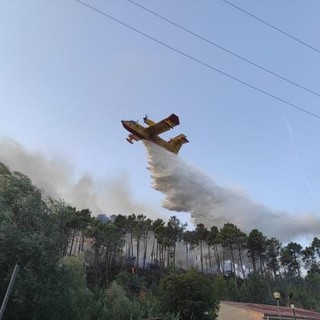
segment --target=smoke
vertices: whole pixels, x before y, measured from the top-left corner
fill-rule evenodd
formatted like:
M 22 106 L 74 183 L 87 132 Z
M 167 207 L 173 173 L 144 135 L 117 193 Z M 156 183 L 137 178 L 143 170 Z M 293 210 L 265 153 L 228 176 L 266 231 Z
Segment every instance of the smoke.
M 133 213 L 140 214 L 144 214 L 151 218 L 159 217 L 161 215 L 150 206 L 139 203 L 133 199 L 129 184 L 129 176 L 125 173 L 118 174 L 117 176 L 107 179 L 98 179 L 89 174 L 77 176 L 72 165 L 64 159 L 56 157 L 49 157 L 39 152 L 32 152 L 26 149 L 20 144 L 13 140 L 5 139 L 0 139 L 0 161 L 13 170 L 18 171 L 28 176 L 36 186 L 44 191 L 44 193 L 56 199 L 61 199 L 80 210 L 83 209 L 89 209 L 94 217 L 99 214 L 129 214 Z
M 286 212 L 274 211 L 267 207 L 256 203 L 250 199 L 247 195 L 218 185 L 211 179 L 192 165 L 185 162 L 181 158 L 150 142 L 146 141 L 145 143 L 148 153 L 148 168 L 151 172 L 151 176 L 153 180 L 153 188 L 164 194 L 163 206 L 169 210 L 173 211 L 190 213 L 192 219 L 195 224 L 202 223 L 208 227 L 215 226 L 222 227 L 224 223 L 230 222 L 236 224 L 242 231 L 249 232 L 253 229 L 258 229 L 269 237 L 276 237 L 282 241 L 289 241 L 298 237 L 309 235 L 313 236 L 319 233 L 320 225 L 320 219 L 314 215 L 306 213 L 297 215 L 293 215 Z
M 148 162 L 154 188 L 164 194 L 163 207 L 171 211 L 190 213 L 193 224 L 203 223 L 208 227 L 215 225 L 221 228 L 224 223 L 230 222 L 235 224 L 244 231 L 249 232 L 256 227 L 269 237 L 275 236 L 284 242 L 300 237 L 318 234 L 320 227 L 320 219 L 311 213 L 304 213 L 297 215 L 272 210 L 266 206 L 255 203 L 246 194 L 220 186 L 210 178 L 192 165 L 187 163 L 179 157 L 150 142 L 145 142 L 148 153 Z M 36 186 L 55 199 L 62 199 L 79 210 L 89 208 L 94 216 L 101 214 L 144 214 L 151 218 L 165 217 L 150 206 L 135 201 L 130 190 L 129 174 L 123 173 L 107 179 L 98 179 L 89 174 L 77 176 L 72 165 L 64 159 L 56 157 L 49 157 L 39 152 L 31 152 L 15 141 L 0 138 L 0 160 L 12 170 L 20 171 L 28 176 Z

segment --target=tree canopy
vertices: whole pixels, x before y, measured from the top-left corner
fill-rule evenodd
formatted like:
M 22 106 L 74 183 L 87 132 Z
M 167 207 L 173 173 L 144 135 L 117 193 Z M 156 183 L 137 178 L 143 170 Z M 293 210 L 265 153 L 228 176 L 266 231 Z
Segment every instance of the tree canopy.
M 281 293 L 280 304 L 285 305 L 291 301 L 298 307 L 320 310 L 320 241 L 316 236 L 306 248 L 295 242 L 283 244 L 274 237 L 269 239 L 258 228 L 246 233 L 233 223 L 227 223 L 220 227 L 198 223 L 193 230 L 185 226 L 176 215 L 166 221 L 159 218 L 151 221 L 144 212 L 94 217 L 88 208 L 76 208 L 60 200 L 50 198 L 25 175 L 11 170 L 0 162 L 0 294 L 0 298 L 4 297 L 14 266 L 19 263 L 20 268 L 3 319 L 115 319 L 127 318 L 138 319 L 152 317 L 183 319 L 214 319 L 220 299 L 227 300 L 273 304 L 272 292 L 277 291 Z

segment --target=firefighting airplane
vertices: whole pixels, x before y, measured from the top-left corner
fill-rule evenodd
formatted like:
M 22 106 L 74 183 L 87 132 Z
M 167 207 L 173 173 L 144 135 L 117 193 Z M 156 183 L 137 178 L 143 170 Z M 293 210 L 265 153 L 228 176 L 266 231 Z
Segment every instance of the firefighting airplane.
M 166 141 L 158 136 L 158 135 L 171 129 L 175 126 L 179 125 L 179 119 L 177 115 L 172 114 L 168 117 L 158 122 L 155 122 L 149 119 L 147 115 L 143 118 L 144 122 L 149 126 L 145 127 L 141 125 L 136 121 L 129 120 L 127 121 L 123 120 L 121 121 L 124 128 L 131 132 L 126 139 L 129 143 L 133 144 L 133 140 L 138 141 L 142 139 L 149 140 L 171 152 L 177 154 L 181 148 L 182 144 L 189 142 L 184 134 L 180 134 L 174 138 L 173 138 L 168 141 Z

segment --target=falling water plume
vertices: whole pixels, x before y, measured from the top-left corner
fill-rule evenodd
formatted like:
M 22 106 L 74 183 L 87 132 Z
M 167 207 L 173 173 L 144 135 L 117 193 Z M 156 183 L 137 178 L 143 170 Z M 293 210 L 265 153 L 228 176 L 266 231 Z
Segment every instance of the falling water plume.
M 295 215 L 280 211 L 275 211 L 263 205 L 258 204 L 251 200 L 249 196 L 241 192 L 220 186 L 213 180 L 194 166 L 188 163 L 177 155 L 173 154 L 149 141 L 145 141 L 145 145 L 148 153 L 148 168 L 150 171 L 154 189 L 164 194 L 163 207 L 172 211 L 190 213 L 193 224 L 202 223 L 209 227 L 214 225 L 220 227 L 226 222 L 234 223 L 244 231 L 249 232 L 253 229 L 258 229 L 270 237 L 275 236 L 284 241 L 293 239 L 300 236 L 317 234 L 320 227 L 320 219 L 311 213 L 306 213 Z

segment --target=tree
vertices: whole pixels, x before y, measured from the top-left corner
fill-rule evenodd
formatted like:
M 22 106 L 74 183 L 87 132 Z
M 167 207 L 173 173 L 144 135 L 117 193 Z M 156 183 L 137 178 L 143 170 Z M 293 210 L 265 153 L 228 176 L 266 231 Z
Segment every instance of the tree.
M 148 239 L 148 233 L 151 228 L 152 221 L 149 219 L 144 215 L 141 214 L 136 216 L 136 219 L 134 225 L 133 231 L 133 235 L 136 240 L 136 268 L 139 268 L 140 255 L 141 239 L 143 240 L 143 250 L 144 248 L 143 255 L 143 268 L 145 268 Z
M 243 257 L 243 252 L 246 247 L 248 238 L 246 234 L 240 230 L 239 230 L 237 234 L 236 241 L 236 245 L 238 249 L 239 261 L 241 268 L 243 280 L 245 281 L 246 277 L 245 268 L 244 270 L 244 265 L 242 257 Z
M 1 252 L 0 259 L 0 271 L 1 275 L 0 286 L 0 295 L 3 296 L 15 263 L 19 263 L 20 268 L 12 295 L 6 311 L 6 317 L 13 320 L 17 319 L 86 319 L 87 314 L 80 306 L 82 297 L 86 295 L 84 288 L 83 278 L 80 277 L 61 261 L 62 250 L 68 237 L 68 228 L 66 224 L 68 213 L 68 206 L 61 201 L 54 201 L 44 196 L 41 190 L 34 186 L 28 177 L 18 172 L 11 172 L 7 167 L 0 163 L 0 248 Z M 89 301 L 89 293 L 85 299 Z
M 302 247 L 299 243 L 291 242 L 281 250 L 281 255 L 280 260 L 282 265 L 285 269 L 288 276 L 293 279 L 294 278 L 301 278 L 301 273 L 300 269 L 301 267 L 302 251 Z
M 209 316 L 204 312 L 208 312 L 214 315 L 217 310 L 218 302 L 215 296 L 212 282 L 211 280 L 194 269 L 192 269 L 184 273 L 173 273 L 160 281 L 159 298 L 164 311 L 174 313 L 179 313 L 182 319 L 188 320 L 193 319 L 201 320 L 202 319 L 209 319 Z
M 131 224 L 130 226 L 127 222 L 127 216 L 119 214 L 120 215 L 113 215 L 111 216 L 112 220 L 122 234 L 123 234 L 125 242 L 124 244 L 125 250 L 125 256 L 127 260 L 127 264 L 129 259 L 130 261 L 130 265 L 132 265 L 133 264 L 131 250 L 132 241 L 130 243 L 129 238 L 132 240 L 132 237 L 131 238 L 132 233 Z
M 186 247 L 186 260 L 187 268 L 189 268 L 189 255 L 192 250 L 196 247 L 198 243 L 196 233 L 195 231 L 188 230 L 183 233 L 182 239 Z
M 208 232 L 207 228 L 201 223 L 200 223 L 196 225 L 195 233 L 198 245 L 200 249 L 200 257 L 201 269 L 202 273 L 204 272 L 203 263 L 203 243 L 207 241 L 209 233 Z
M 167 224 L 167 230 L 168 248 L 173 248 L 172 256 L 173 262 L 173 267 L 175 267 L 176 246 L 177 242 L 177 241 L 182 239 L 183 232 L 188 224 L 182 224 L 180 220 L 175 216 L 171 216 Z M 168 258 L 170 257 L 170 253 L 169 252 Z
M 279 275 L 280 265 L 279 259 L 280 255 L 281 247 L 282 246 L 281 242 L 277 239 L 273 237 L 269 239 L 268 238 L 265 242 L 266 258 L 266 264 L 269 270 L 271 270 L 274 278 L 278 275 Z
M 105 292 L 105 307 L 102 313 L 98 319 L 120 320 L 127 319 L 138 320 L 140 312 L 139 305 L 135 302 L 130 300 L 121 286 L 120 286 L 114 281 L 111 285 Z
M 92 315 L 93 307 L 93 294 L 88 288 L 86 284 L 86 276 L 84 264 L 80 257 L 64 257 L 60 266 L 64 274 L 65 274 L 63 287 L 68 288 L 67 294 L 60 293 L 62 299 L 68 299 L 61 304 L 64 305 L 68 300 L 68 304 L 69 314 L 68 319 L 77 319 L 90 320 Z M 53 314 L 56 310 L 52 310 Z
M 254 273 L 255 272 L 257 272 L 257 259 L 259 259 L 260 269 L 262 273 L 263 271 L 263 254 L 265 250 L 265 243 L 266 239 L 264 235 L 259 230 L 255 229 L 254 229 L 249 233 L 248 238 L 247 244 L 248 252 L 248 257 L 251 258 Z
M 165 238 L 165 222 L 161 219 L 159 218 L 154 221 L 152 225 L 152 229 L 154 233 L 154 237 L 156 240 L 156 252 L 154 252 L 154 242 L 153 245 L 152 252 L 151 254 L 153 258 L 153 263 L 158 264 L 160 268 L 164 268 L 164 259 L 163 254 Z
M 132 265 L 134 265 L 134 259 L 136 259 L 136 257 L 134 257 L 133 242 L 134 235 L 134 231 L 136 224 L 136 215 L 134 214 L 130 214 L 132 215 L 127 216 L 126 223 L 127 228 L 126 229 L 127 235 L 129 235 L 128 252 L 129 257 Z
M 237 279 L 236 275 L 235 262 L 234 251 L 236 248 L 238 244 L 243 237 L 243 235 L 240 229 L 233 224 L 231 223 L 226 223 L 220 231 L 220 235 L 222 242 L 222 246 L 229 249 L 231 256 L 232 268 L 232 272 L 234 276 L 236 284 Z
M 250 274 L 246 281 L 246 285 L 241 287 L 240 295 L 242 300 L 242 301 L 254 303 L 265 304 L 270 304 L 272 301 L 271 291 L 270 286 L 270 282 L 263 276 L 257 273 Z
M 103 223 L 99 220 L 93 219 L 90 226 L 88 230 L 88 234 L 93 240 L 92 246 L 94 253 L 94 282 L 96 286 L 98 284 L 99 272 L 99 257 L 104 257 L 104 264 L 105 286 L 107 287 L 109 283 L 110 279 L 110 274 L 112 267 L 115 263 L 116 257 L 121 255 L 124 242 L 124 234 L 119 229 L 116 224 L 110 221 Z
M 320 268 L 320 240 L 316 237 L 315 236 L 310 246 L 305 248 L 302 252 L 303 255 L 302 260 L 304 261 L 306 269 L 310 272 L 315 272 L 317 273 Z
M 146 226 L 145 224 L 146 218 L 147 217 L 141 214 L 139 215 L 137 215 L 136 218 L 134 225 L 133 232 L 133 236 L 136 240 L 136 268 L 139 268 L 140 252 L 140 246 L 141 238 L 145 235 L 146 229 L 145 231 Z
M 152 220 L 148 218 L 144 221 L 144 227 L 143 242 L 144 246 L 143 261 L 143 268 L 145 268 L 146 267 L 147 251 L 148 246 L 150 237 L 149 238 L 149 234 L 152 229 Z
M 218 227 L 214 226 L 213 225 L 210 229 L 210 232 L 208 236 L 208 245 L 209 245 L 213 246 L 214 250 L 214 253 L 218 267 L 218 271 L 221 275 L 221 266 L 219 253 L 218 246 L 219 245 L 221 244 L 221 240 L 220 233 Z

